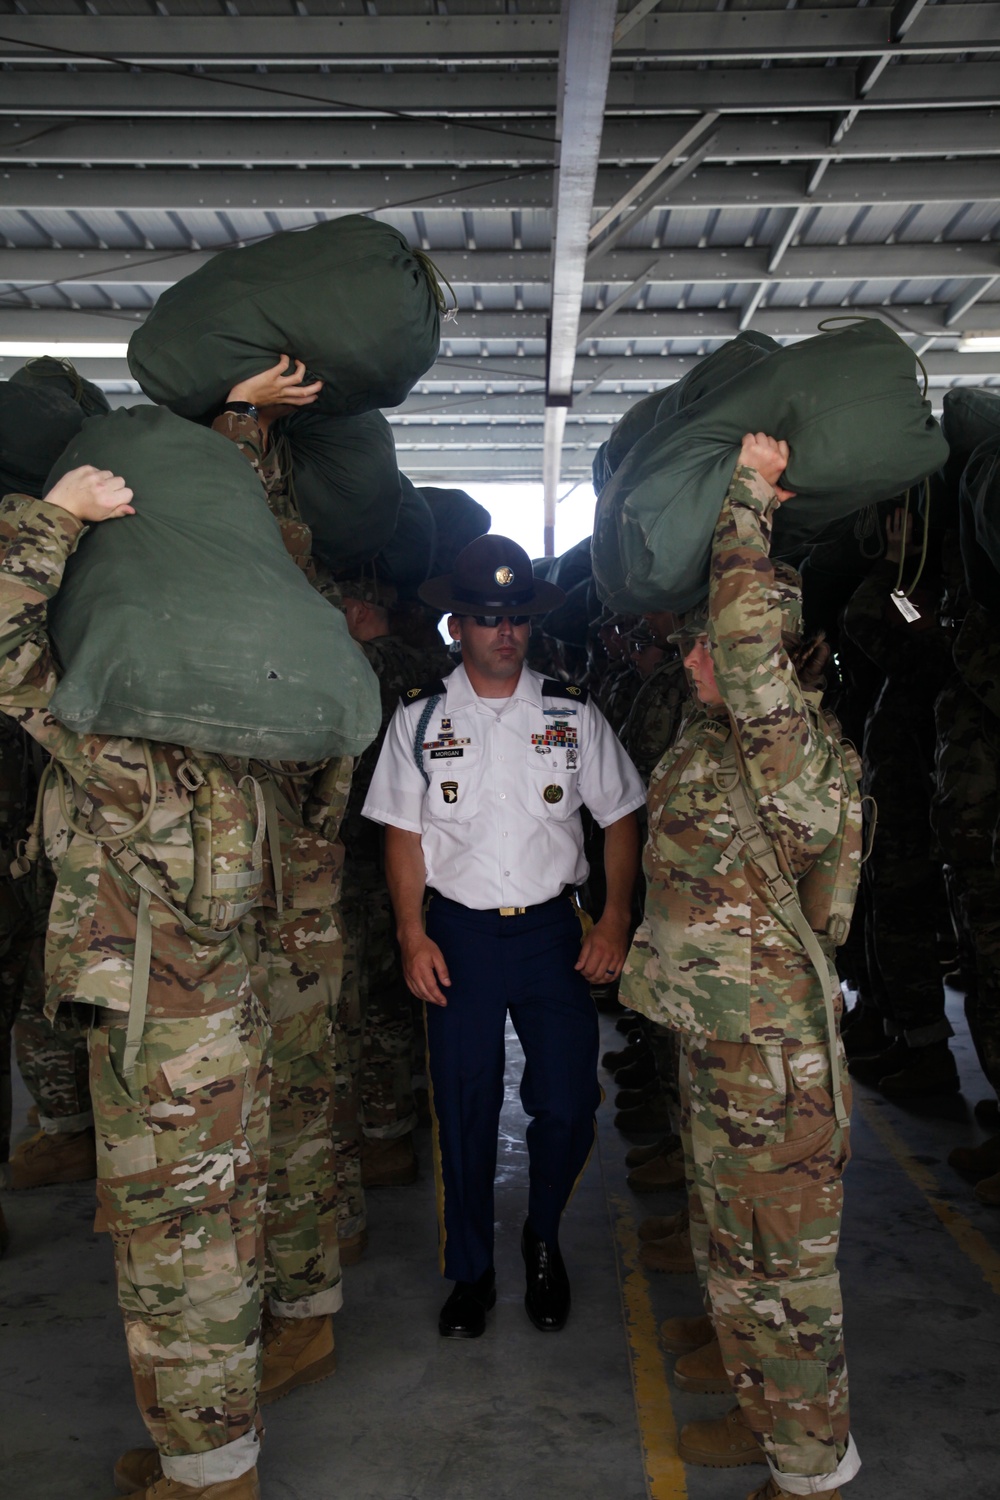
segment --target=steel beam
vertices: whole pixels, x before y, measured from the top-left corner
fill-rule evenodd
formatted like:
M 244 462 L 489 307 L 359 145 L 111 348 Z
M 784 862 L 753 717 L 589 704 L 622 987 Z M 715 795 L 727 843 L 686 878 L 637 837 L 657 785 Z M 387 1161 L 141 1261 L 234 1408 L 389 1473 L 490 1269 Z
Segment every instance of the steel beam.
M 427 214 L 459 208 L 502 211 L 552 207 L 552 176 L 550 166 L 519 170 L 511 177 L 506 170 L 310 170 L 290 172 L 169 169 L 57 169 L 17 166 L 0 172 L 0 219 L 6 211 L 128 210 L 133 213 L 247 211 L 299 214 L 312 223 L 316 213 L 371 211 L 414 204 Z M 813 193 L 808 195 L 806 163 L 783 166 L 701 166 L 670 198 L 671 209 L 762 208 L 809 206 L 853 206 L 946 202 L 1000 202 L 1000 173 L 993 161 L 956 160 L 947 162 L 833 163 Z M 608 168 L 598 172 L 594 206 L 603 211 L 638 177 L 640 171 Z M 668 205 L 654 196 L 648 211 Z
M 46 16 L 5 15 L 0 20 L 0 60 L 24 63 L 65 60 L 67 53 L 85 58 L 180 64 L 344 64 L 353 60 L 376 63 L 551 62 L 559 48 L 560 16 L 534 13 L 530 15 L 472 15 L 333 17 L 254 17 Z M 875 6 L 862 9 L 757 10 L 748 11 L 684 12 L 682 26 L 674 14 L 648 16 L 621 42 L 622 55 L 691 62 L 786 58 L 858 57 L 884 52 L 894 8 Z M 1000 5 L 974 3 L 923 8 L 899 45 L 905 55 L 940 55 L 996 51 L 1000 43 Z
M 486 123 L 340 119 L 192 120 L 141 119 L 124 126 L 119 122 L 30 119 L 0 121 L 0 163 L 174 166 L 257 166 L 330 167 L 469 166 L 477 169 L 550 164 L 553 150 L 552 122 L 526 119 Z M 1000 154 L 1000 122 L 985 110 L 941 110 L 929 115 L 872 112 L 862 116 L 846 138 L 831 144 L 826 118 L 812 115 L 722 120 L 708 147 L 705 160 L 715 163 L 840 159 L 907 160 L 951 156 L 978 157 Z M 598 159 L 608 162 L 657 163 L 661 159 L 665 132 L 686 129 L 688 118 L 665 115 L 662 119 L 608 119 Z
M 772 252 L 768 246 L 618 250 L 606 254 L 594 267 L 579 265 L 571 297 L 587 283 L 637 289 L 638 279 L 663 287 L 738 285 L 743 283 L 834 282 L 915 279 L 943 280 L 995 276 L 1000 263 L 997 244 L 979 241 L 961 242 L 787 246 L 783 244 L 795 226 L 790 224 Z M 142 285 L 157 293 L 212 259 L 211 251 L 107 251 L 25 248 L 0 250 L 0 282 L 23 286 L 57 284 L 71 290 L 74 282 L 107 288 Z M 431 250 L 436 265 L 454 286 L 548 286 L 552 262 L 544 251 Z M 468 313 L 460 310 L 457 322 L 447 324 L 444 335 L 462 339 Z M 659 315 L 649 308 L 640 315 L 651 320 Z M 555 298 L 564 295 L 554 275 Z M 573 333 L 578 335 L 580 305 Z
M 553 555 L 560 458 L 567 406 L 571 403 L 586 267 L 588 236 L 591 224 L 616 13 L 616 0 L 576 0 L 562 10 L 558 104 L 558 155 L 555 182 L 555 210 L 551 263 L 551 309 L 547 352 L 545 429 L 543 462 L 545 555 Z
M 435 117 L 531 114 L 552 117 L 555 108 L 552 72 L 486 71 L 478 69 L 460 71 L 332 73 L 280 70 L 264 73 L 155 73 L 108 70 L 7 72 L 0 97 L 0 115 L 67 117 L 294 117 L 366 116 L 403 111 Z M 856 62 L 799 68 L 790 63 L 767 69 L 677 71 L 670 74 L 669 106 L 671 113 L 770 112 L 775 109 L 775 87 L 780 87 L 780 113 L 827 113 L 838 108 L 925 110 L 1000 103 L 1000 74 L 993 62 L 925 62 L 884 70 L 871 97 L 855 98 Z M 619 70 L 611 72 L 605 114 L 663 115 L 664 85 L 661 73 Z

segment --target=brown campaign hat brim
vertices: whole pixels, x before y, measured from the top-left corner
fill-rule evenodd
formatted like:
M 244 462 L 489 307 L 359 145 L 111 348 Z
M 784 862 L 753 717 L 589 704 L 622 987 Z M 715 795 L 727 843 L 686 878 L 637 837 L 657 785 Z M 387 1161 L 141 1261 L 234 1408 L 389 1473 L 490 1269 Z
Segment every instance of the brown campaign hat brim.
M 510 596 L 502 597 L 499 587 L 495 597 L 459 598 L 453 585 L 453 574 L 446 574 L 428 580 L 417 589 L 421 601 L 444 613 L 467 616 L 488 614 L 542 616 L 555 608 L 566 599 L 565 592 L 557 586 L 534 576 L 529 597 L 525 599 Z

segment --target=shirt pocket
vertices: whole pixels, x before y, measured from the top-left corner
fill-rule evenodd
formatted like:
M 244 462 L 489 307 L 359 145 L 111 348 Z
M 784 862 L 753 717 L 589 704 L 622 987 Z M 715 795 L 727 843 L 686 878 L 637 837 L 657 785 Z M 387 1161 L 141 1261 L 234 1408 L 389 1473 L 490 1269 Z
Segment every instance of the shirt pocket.
M 481 761 L 478 747 L 466 744 L 457 747 L 455 752 L 425 750 L 423 764 L 429 781 L 425 802 L 426 814 L 430 821 L 440 824 L 464 823 L 470 820 L 478 809 L 481 792 Z
M 527 775 L 526 779 L 527 809 L 533 816 L 546 821 L 566 821 L 581 805 L 578 783 L 580 765 L 566 766 L 566 751 L 555 747 L 550 754 L 538 754 L 533 746 L 526 754 Z

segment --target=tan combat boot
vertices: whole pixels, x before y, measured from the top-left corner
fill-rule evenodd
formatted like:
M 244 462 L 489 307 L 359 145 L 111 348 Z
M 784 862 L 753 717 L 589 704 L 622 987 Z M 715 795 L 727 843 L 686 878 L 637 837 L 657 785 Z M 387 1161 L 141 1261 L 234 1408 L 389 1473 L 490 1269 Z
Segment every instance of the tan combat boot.
M 1000 1171 L 991 1176 L 981 1179 L 974 1188 L 974 1195 L 978 1201 L 989 1207 L 1000 1207 Z
M 265 1323 L 263 1365 L 258 1400 L 261 1405 L 276 1401 L 300 1386 L 319 1382 L 333 1374 L 336 1368 L 332 1316 L 327 1315 L 298 1319 L 283 1318 L 270 1315 Z
M 145 1500 L 260 1500 L 260 1491 L 256 1466 L 235 1478 L 202 1486 L 189 1486 L 161 1475 L 140 1490 L 130 1492 L 137 1494 L 141 1493 Z M 155 1450 L 133 1450 L 138 1453 L 155 1452 Z M 120 1463 L 131 1456 L 126 1453 Z M 116 1465 L 116 1485 L 118 1469 Z
M 348 1266 L 354 1265 L 360 1262 L 368 1246 L 368 1231 L 364 1228 L 353 1235 L 338 1240 L 340 1264 L 342 1268 Z
M 731 1394 L 732 1388 L 723 1360 L 718 1338 L 713 1335 L 708 1343 L 677 1358 L 674 1370 L 674 1384 L 679 1390 L 694 1394 Z
M 124 1495 L 131 1495 L 148 1489 L 163 1477 L 159 1450 L 151 1447 L 139 1447 L 126 1451 L 114 1466 L 114 1481 L 117 1491 Z M 264 1423 L 259 1410 L 255 1413 L 254 1426 L 262 1446 L 264 1435 Z
M 637 1194 L 657 1192 L 685 1186 L 685 1173 L 683 1151 L 679 1144 L 673 1150 L 660 1155 L 630 1171 L 627 1176 L 627 1184 Z
M 639 1253 L 639 1262 L 646 1270 L 662 1273 L 680 1274 L 695 1271 L 695 1264 L 688 1231 L 685 1231 L 643 1244 Z
M 660 1333 L 664 1348 L 669 1352 L 681 1355 L 700 1349 L 715 1338 L 714 1326 L 711 1318 L 704 1314 L 696 1317 L 675 1317 L 667 1319 L 661 1324 Z
M 10 1155 L 10 1187 L 17 1190 L 96 1179 L 96 1152 L 94 1130 L 90 1129 L 81 1132 L 50 1134 L 40 1131 L 19 1144 Z
M 709 1467 L 733 1467 L 767 1463 L 764 1450 L 748 1427 L 738 1404 L 723 1417 L 706 1421 L 690 1421 L 681 1430 L 678 1445 L 678 1454 L 685 1463 Z
M 365 1138 L 362 1147 L 362 1186 L 368 1188 L 402 1186 L 414 1183 L 418 1176 L 418 1166 L 412 1132 L 394 1139 Z
M 678 1137 L 674 1135 L 666 1135 L 654 1144 L 642 1146 L 633 1146 L 626 1152 L 625 1163 L 629 1169 L 644 1165 L 662 1155 L 672 1154 L 681 1145 Z
M 782 1489 L 772 1475 L 765 1485 L 755 1490 L 747 1496 L 747 1500 L 787 1500 L 793 1500 L 791 1493 Z M 839 1489 L 814 1492 L 823 1500 L 842 1500 L 841 1493 Z
M 979 1182 L 1000 1170 L 1000 1135 L 989 1138 L 975 1147 L 956 1147 L 948 1154 L 947 1163 L 966 1180 L 975 1183 Z
M 639 1224 L 638 1237 L 643 1242 L 664 1239 L 672 1235 L 685 1232 L 689 1225 L 689 1213 L 686 1207 L 671 1215 L 656 1215 L 648 1216 Z

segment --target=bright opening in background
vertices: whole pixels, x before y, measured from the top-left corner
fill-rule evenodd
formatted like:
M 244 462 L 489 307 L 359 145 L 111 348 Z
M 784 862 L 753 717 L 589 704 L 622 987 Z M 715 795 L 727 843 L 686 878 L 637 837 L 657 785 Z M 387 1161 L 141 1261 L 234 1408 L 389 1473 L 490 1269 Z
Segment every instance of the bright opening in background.
M 478 483 L 468 480 L 463 487 L 492 514 L 492 533 L 508 536 L 515 541 L 534 559 L 543 556 L 543 487 L 541 483 Z M 557 505 L 555 531 L 555 551 L 558 556 L 592 533 L 595 499 L 589 479 L 576 486 L 564 485 L 561 492 L 565 497 Z

